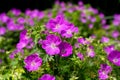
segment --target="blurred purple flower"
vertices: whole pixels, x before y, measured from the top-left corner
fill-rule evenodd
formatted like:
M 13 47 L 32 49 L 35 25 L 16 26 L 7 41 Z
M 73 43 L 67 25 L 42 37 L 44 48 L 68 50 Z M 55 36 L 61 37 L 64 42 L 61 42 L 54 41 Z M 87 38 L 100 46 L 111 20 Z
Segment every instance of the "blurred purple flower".
M 114 38 L 118 38 L 119 34 L 120 35 L 119 31 L 116 30 L 112 32 L 112 37 Z
M 120 51 L 114 50 L 115 51 L 111 51 L 108 56 L 108 60 L 112 63 L 117 66 L 120 66 Z
M 90 30 L 91 29 L 94 27 L 93 24 L 89 24 L 88 26 Z
M 58 36 L 51 34 L 47 36 L 45 40 L 42 41 L 42 48 L 45 49 L 46 53 L 50 55 L 52 55 L 59 54 L 60 50 L 58 46 L 61 42 L 61 40 Z
M 56 32 L 60 33 L 64 28 L 65 24 L 64 23 L 64 19 L 63 15 L 59 15 L 54 19 L 50 19 L 47 24 L 47 26 L 46 24 L 47 29 L 54 31 L 52 32 Z
M 7 23 L 9 19 L 9 18 L 5 13 L 1 13 L 0 16 L 0 21 L 4 23 Z
M 33 48 L 34 44 L 33 39 L 28 37 L 27 34 L 27 30 L 23 30 L 20 34 L 20 39 L 18 44 L 17 42 L 16 48 L 18 49 L 22 49 L 26 47 L 28 49 L 29 49 Z
M 109 30 L 109 25 L 103 25 L 102 28 L 107 30 L 108 28 Z
M 71 55 L 72 53 L 72 48 L 71 44 L 66 42 L 62 42 L 59 46 L 60 51 L 59 55 L 62 57 L 67 57 Z
M 77 55 L 80 60 L 83 60 L 84 58 L 83 54 L 79 52 Z
M 0 27 L 0 36 L 5 34 L 6 32 L 6 28 L 4 27 Z
M 93 58 L 95 56 L 94 47 L 93 46 L 89 46 L 87 49 L 87 56 Z
M 3 62 L 1 58 L 0 60 L 0 64 Z
M 102 13 L 100 13 L 99 16 L 102 20 L 104 18 L 104 14 Z
M 42 77 L 37 80 L 55 80 L 55 77 L 49 74 L 46 74 L 42 75 Z
M 26 23 L 25 22 L 25 19 L 23 17 L 19 17 L 17 20 L 17 23 L 22 24 Z
M 7 24 L 7 29 L 10 31 L 15 31 L 16 30 L 16 26 L 15 23 L 11 22 L 10 22 L 8 23 Z
M 41 59 L 37 53 L 33 53 L 35 54 L 32 54 L 26 57 L 24 61 L 25 65 L 24 67 L 29 71 L 35 71 L 39 69 L 39 68 L 42 64 L 42 57 Z
M 90 20 L 92 23 L 96 22 L 96 18 L 94 17 L 90 17 Z
M 87 44 L 88 43 L 86 39 L 84 38 L 79 38 L 77 39 L 78 43 L 79 43 L 83 45 Z
M 101 38 L 101 42 L 103 43 L 105 43 L 109 42 L 109 38 L 104 36 Z
M 34 20 L 31 18 L 27 19 L 26 20 L 26 24 L 31 25 L 29 26 L 34 26 Z
M 73 24 L 68 24 L 67 26 L 66 24 L 66 29 L 62 30 L 61 32 L 61 36 L 67 38 L 71 38 L 73 35 L 73 33 L 77 33 L 78 32 L 78 28 L 76 26 L 75 28 Z
M 24 51 L 21 49 L 15 49 L 9 56 L 10 59 L 14 59 L 14 58 L 17 53 L 21 53 L 24 54 Z
M 4 53 L 6 51 L 4 49 L 0 49 L 0 53 Z
M 107 54 L 107 55 L 111 54 L 109 53 L 115 50 L 115 49 L 114 45 L 112 45 L 105 47 L 104 50 Z
M 12 9 L 11 11 L 15 16 L 19 16 L 21 13 L 22 12 L 18 9 L 14 9 L 16 8 Z
M 99 78 L 100 80 L 104 80 L 108 79 L 109 75 L 108 77 L 109 72 L 110 74 L 112 70 L 112 67 L 106 64 L 101 64 L 99 71 L 98 69 Z

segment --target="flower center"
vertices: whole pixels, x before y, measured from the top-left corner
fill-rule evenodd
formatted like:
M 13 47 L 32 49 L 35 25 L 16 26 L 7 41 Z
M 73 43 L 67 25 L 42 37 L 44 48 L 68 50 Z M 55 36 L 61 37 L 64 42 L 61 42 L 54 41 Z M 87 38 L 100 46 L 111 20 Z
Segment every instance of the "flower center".
M 118 62 L 118 59 L 114 58 L 116 59 L 113 59 L 113 63 L 114 61 L 115 63 Z
M 37 64 L 33 61 L 31 64 L 31 66 L 35 66 Z
M 73 32 L 71 30 L 67 30 L 67 34 L 71 34 Z
M 55 27 L 55 29 L 59 29 L 60 27 L 60 25 L 58 23 Z
M 56 47 L 56 46 L 53 42 L 51 45 L 52 50 L 53 49 L 57 48 Z

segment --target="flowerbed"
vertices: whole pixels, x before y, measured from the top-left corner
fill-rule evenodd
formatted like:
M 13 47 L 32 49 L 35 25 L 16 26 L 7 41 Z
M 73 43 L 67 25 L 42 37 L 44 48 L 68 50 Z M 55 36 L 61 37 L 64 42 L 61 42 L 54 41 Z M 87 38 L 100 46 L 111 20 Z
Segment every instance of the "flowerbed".
M 101 13 L 96 9 L 93 8 L 89 5 L 85 5 L 81 2 L 78 3 L 78 5 L 73 5 L 72 3 L 56 2 L 52 9 L 48 9 L 44 11 L 35 10 L 31 10 L 27 9 L 24 13 L 17 9 L 13 9 L 6 13 L 1 13 L 0 16 L 0 72 L 0 80 L 99 80 L 119 80 L 120 78 L 119 68 L 120 64 L 120 50 L 119 52 L 120 46 L 120 14 L 115 14 L 109 24 L 106 24 L 107 18 Z

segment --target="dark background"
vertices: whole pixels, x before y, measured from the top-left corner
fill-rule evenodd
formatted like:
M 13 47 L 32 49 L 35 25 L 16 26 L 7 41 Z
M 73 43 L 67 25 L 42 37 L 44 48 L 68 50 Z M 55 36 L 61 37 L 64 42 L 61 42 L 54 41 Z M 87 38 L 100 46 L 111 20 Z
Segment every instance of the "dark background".
M 6 12 L 13 8 L 16 8 L 21 10 L 24 11 L 28 8 L 32 9 L 36 9 L 43 10 L 49 8 L 51 8 L 53 5 L 55 1 L 56 0 L 0 0 L 0 12 Z M 107 16 L 114 15 L 112 14 L 120 13 L 120 0 L 80 0 L 82 1 L 86 4 L 91 4 L 92 6 L 92 7 L 96 8 L 101 12 L 102 12 Z M 71 2 L 75 4 L 77 4 L 79 0 L 59 0 L 62 1 L 67 2 Z

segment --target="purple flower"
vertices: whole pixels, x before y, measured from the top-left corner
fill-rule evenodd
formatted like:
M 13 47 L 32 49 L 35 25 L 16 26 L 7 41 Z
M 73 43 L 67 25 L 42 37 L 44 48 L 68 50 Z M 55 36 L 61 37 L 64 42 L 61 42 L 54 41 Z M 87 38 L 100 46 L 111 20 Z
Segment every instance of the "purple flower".
M 105 47 L 104 50 L 107 54 L 107 55 L 111 54 L 109 53 L 115 50 L 115 49 L 114 45 L 112 45 Z
M 31 18 L 37 18 L 39 13 L 40 12 L 36 9 L 32 11 L 31 10 L 30 17 Z
M 119 26 L 120 24 L 120 22 L 117 20 L 113 20 L 113 23 L 115 26 Z
M 78 42 L 74 44 L 75 48 L 80 48 L 80 46 Z
M 65 29 L 61 31 L 61 35 L 62 37 L 71 38 L 73 35 L 73 33 L 77 33 L 78 32 L 78 28 L 76 26 L 75 28 L 73 24 L 67 24 L 63 27 L 65 27 Z
M 79 38 L 77 39 L 78 43 L 79 43 L 84 45 L 86 42 L 85 38 Z
M 113 38 L 117 38 L 120 34 L 117 30 L 116 30 L 112 32 L 112 36 Z
M 77 55 L 81 61 L 82 59 L 83 61 L 84 57 L 82 53 L 78 53 Z
M 3 14 L 0 14 L 0 20 L 1 22 L 6 23 L 8 22 L 9 18 L 5 13 L 1 13 Z
M 4 27 L 0 27 L 0 35 L 4 35 L 6 32 L 6 28 Z
M 119 26 L 120 24 L 120 18 L 119 20 L 120 16 L 119 14 L 115 14 L 114 17 L 113 23 L 115 26 Z
M 95 26 L 92 24 L 87 25 L 89 26 L 89 29 L 91 29 Z
M 31 49 L 34 45 L 33 39 L 28 37 L 27 34 L 27 30 L 23 30 L 20 34 L 20 38 L 19 43 L 18 42 L 16 46 L 18 50 L 19 49 L 22 49 L 26 47 L 27 49 Z
M 28 8 L 25 12 L 26 17 L 27 16 L 30 16 L 32 11 L 29 9 Z
M 49 74 L 45 74 L 40 78 L 37 80 L 55 80 L 55 77 Z
M 109 25 L 103 25 L 102 28 L 107 30 L 108 28 L 109 30 Z
M 55 19 L 50 19 L 46 26 L 47 28 L 48 29 L 53 31 L 54 32 L 58 32 L 59 33 L 63 30 L 65 25 L 64 22 L 64 17 L 62 15 L 58 15 Z
M 0 53 L 4 53 L 6 51 L 4 49 L 0 49 Z
M 42 19 L 45 15 L 45 13 L 41 11 L 38 13 L 38 19 Z
M 96 20 L 96 18 L 94 17 L 90 17 L 90 20 L 93 24 Z
M 109 77 L 108 74 L 112 71 L 112 67 L 106 64 L 101 64 L 99 71 L 98 69 L 99 79 L 101 80 L 105 80 Z
M 16 26 L 15 23 L 11 22 L 10 22 L 8 24 L 7 22 L 7 27 L 9 31 L 15 31 L 16 30 Z
M 29 71 L 35 71 L 39 69 L 39 68 L 42 64 L 42 57 L 41 59 L 37 53 L 33 53 L 35 54 L 32 54 L 26 57 L 24 61 L 25 65 L 25 68 Z
M 20 38 L 19 42 L 16 47 L 18 48 L 16 49 L 21 49 L 27 46 L 28 42 L 29 42 L 29 38 L 27 36 L 27 30 L 23 30 L 20 34 Z
M 66 20 L 64 19 L 63 15 L 56 15 L 58 16 L 54 19 L 50 19 L 48 23 L 46 24 L 46 28 L 53 31 L 53 32 L 57 32 L 63 36 L 61 37 L 65 37 L 68 38 L 72 37 L 73 33 L 77 33 L 78 32 L 78 28 L 74 26 L 74 25 L 70 23 Z
M 120 66 L 120 51 L 115 50 L 111 52 L 110 52 L 108 56 L 108 60 L 117 66 Z
M 79 38 L 77 39 L 78 43 L 82 44 L 83 45 L 91 43 L 90 42 L 84 38 Z
M 83 6 L 84 5 L 82 1 L 79 1 L 78 4 L 79 6 Z
M 17 23 L 22 24 L 26 23 L 25 22 L 25 19 L 23 17 L 19 17 L 17 20 Z
M 19 16 L 21 13 L 22 12 L 18 9 L 12 9 L 11 11 L 15 16 Z
M 60 51 L 59 55 L 62 57 L 67 57 L 71 55 L 72 53 L 72 48 L 71 44 L 66 42 L 62 42 L 59 46 Z
M 88 57 L 92 57 L 92 59 L 95 55 L 94 48 L 93 46 L 89 46 L 87 49 L 87 55 Z
M 105 43 L 109 42 L 109 38 L 104 36 L 101 38 L 101 42 L 103 43 Z
M 102 20 L 104 18 L 104 14 L 102 13 L 100 13 L 99 16 Z
M 10 59 L 14 59 L 14 58 L 17 53 L 21 53 L 24 54 L 24 51 L 21 49 L 15 49 L 9 56 Z
M 0 65 L 2 63 L 2 59 L 0 59 Z
M 58 46 L 61 42 L 61 40 L 58 36 L 51 34 L 49 34 L 46 38 L 46 39 L 42 41 L 42 48 L 45 49 L 46 53 L 50 55 L 52 55 L 59 54 L 60 50 Z
M 83 23 L 86 23 L 87 21 L 87 19 L 83 17 L 81 19 L 80 17 L 80 21 Z
M 26 20 L 26 23 L 31 26 L 34 26 L 34 22 L 33 19 L 30 18 Z
M 102 19 L 101 24 L 104 25 L 106 24 L 106 19 Z

